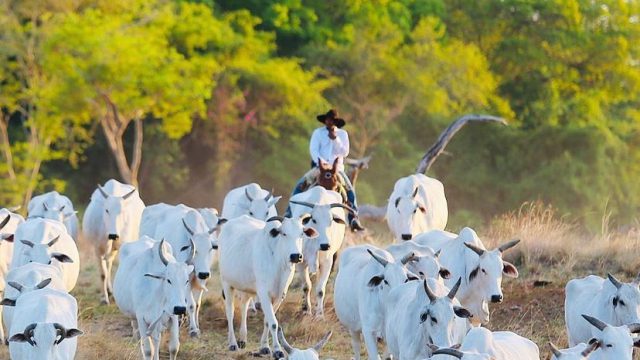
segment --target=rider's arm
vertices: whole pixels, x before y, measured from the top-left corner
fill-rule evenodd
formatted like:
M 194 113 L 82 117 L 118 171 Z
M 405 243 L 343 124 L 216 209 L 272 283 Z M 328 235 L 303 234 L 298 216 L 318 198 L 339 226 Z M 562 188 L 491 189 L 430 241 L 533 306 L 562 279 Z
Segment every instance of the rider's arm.
M 320 131 L 320 129 L 316 129 L 312 134 L 311 140 L 310 141 L 310 145 L 309 149 L 311 158 L 313 161 L 317 163 L 319 158 L 322 162 L 326 162 L 326 159 L 323 159 L 320 155 L 320 138 L 322 135 Z
M 335 156 L 340 157 L 347 157 L 349 153 L 349 146 L 350 148 L 349 140 L 347 132 L 343 130 L 339 130 L 337 133 L 336 139 L 333 140 L 333 152 Z

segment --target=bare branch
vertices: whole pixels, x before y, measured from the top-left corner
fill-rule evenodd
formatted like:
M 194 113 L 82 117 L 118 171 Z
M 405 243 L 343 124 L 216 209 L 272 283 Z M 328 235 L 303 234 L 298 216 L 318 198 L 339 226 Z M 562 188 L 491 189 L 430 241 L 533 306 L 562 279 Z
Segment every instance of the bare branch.
M 141 162 L 142 154 L 143 132 L 143 126 L 142 121 L 138 116 L 134 121 L 135 138 L 134 143 L 132 160 L 130 168 L 131 168 L 131 184 L 137 187 L 138 174 Z
M 497 122 L 503 125 L 508 125 L 507 121 L 503 118 L 489 115 L 481 115 L 469 114 L 459 118 L 446 128 L 441 134 L 437 140 L 426 153 L 421 160 L 416 170 L 416 173 L 425 173 L 435 161 L 442 152 L 449 142 L 458 131 L 468 123 L 472 121 L 483 122 Z

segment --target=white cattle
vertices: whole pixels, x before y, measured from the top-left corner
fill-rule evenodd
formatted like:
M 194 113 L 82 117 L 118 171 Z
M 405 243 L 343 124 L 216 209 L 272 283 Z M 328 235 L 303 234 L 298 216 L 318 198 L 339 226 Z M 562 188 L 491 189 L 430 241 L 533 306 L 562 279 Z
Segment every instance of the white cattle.
M 387 222 L 397 241 L 410 240 L 414 236 L 420 233 L 431 230 L 445 230 L 448 218 L 448 208 L 443 186 L 440 181 L 421 174 L 414 174 L 398 180 L 395 184 L 394 189 L 388 200 L 386 215 Z
M 220 249 L 220 259 L 219 264 L 228 328 L 229 351 L 233 351 L 246 346 L 247 334 L 247 313 L 249 297 L 242 297 L 241 316 L 240 341 L 236 341 L 233 322 L 234 316 L 234 291 L 241 291 L 248 294 L 256 294 L 261 304 L 264 315 L 264 328 L 260 343 L 260 353 L 269 354 L 269 330 L 273 341 L 274 358 L 278 359 L 284 356 L 277 338 L 278 322 L 275 315 L 286 294 L 294 275 L 294 265 L 303 260 L 302 249 L 303 235 L 312 238 L 318 233 L 312 228 L 305 228 L 302 223 L 309 218 L 273 218 L 266 222 L 244 215 L 230 220 L 222 228 L 219 239 Z
M 124 244 L 121 248 L 120 263 L 114 279 L 114 299 L 118 307 L 124 314 L 132 319 L 131 323 L 135 337 L 139 334 L 141 341 L 141 349 L 144 359 L 159 359 L 159 352 L 162 332 L 168 328 L 170 333 L 169 346 L 170 360 L 176 359 L 179 348 L 179 322 L 178 315 L 186 315 L 188 297 L 190 297 L 190 275 L 193 270 L 193 266 L 177 261 L 172 254 L 172 247 L 163 240 L 158 242 L 144 235 L 140 240 Z
M 277 211 L 275 205 L 281 198 L 282 196 L 274 197 L 271 192 L 263 189 L 257 183 L 252 183 L 231 190 L 224 198 L 222 212 L 222 217 L 229 220 L 243 215 L 247 215 L 264 221 L 269 218 L 277 215 Z
M 14 317 L 10 328 L 9 349 L 11 359 L 18 360 L 74 360 L 77 346 L 77 341 L 76 337 L 83 334 L 77 327 L 77 303 L 74 297 L 63 291 L 47 288 L 26 292 L 17 298 L 15 306 L 15 314 L 21 314 Z
M 195 210 L 197 210 L 202 216 L 205 221 L 207 226 L 209 229 L 216 228 L 220 229 L 220 226 L 224 224 L 228 219 L 223 218 L 219 215 L 218 210 L 214 208 L 199 208 Z
M 332 334 L 331 330 L 315 345 L 311 348 L 304 350 L 297 349 L 292 347 L 287 341 L 281 327 L 278 330 L 278 337 L 287 355 L 287 360 L 319 360 L 319 352 L 324 346 L 328 341 Z
M 298 272 L 302 274 L 305 283 L 304 287 L 305 299 L 303 303 L 303 310 L 311 314 L 311 298 L 312 284 L 309 274 L 317 272 L 313 292 L 316 296 L 316 315 L 324 316 L 324 303 L 326 287 L 332 269 L 334 256 L 342 245 L 346 231 L 345 210 L 346 206 L 342 204 L 342 198 L 340 193 L 316 186 L 306 191 L 295 195 L 290 200 L 291 213 L 294 218 L 299 217 L 306 213 L 311 215 L 306 225 L 315 229 L 318 235 L 315 239 L 305 239 L 303 250 L 304 261 L 297 265 Z
M 449 347 L 462 340 L 468 329 L 468 323 L 467 318 L 471 316 L 469 311 L 461 307 L 455 296 L 460 284 L 461 278 L 448 293 L 443 290 L 448 290 L 434 279 L 419 281 L 411 281 L 396 287 L 390 292 L 385 305 L 385 340 L 389 350 L 396 360 L 411 360 L 423 358 L 429 355 L 428 344 L 434 344 L 440 346 Z
M 632 283 L 623 283 L 616 279 L 613 275 L 609 274 L 607 279 L 592 275 L 579 279 L 573 279 L 566 284 L 565 313 L 565 319 L 570 347 L 582 342 L 588 342 L 592 337 L 595 329 L 586 322 L 581 315 L 585 314 L 595 317 L 608 324 L 618 326 L 634 323 L 640 323 L 640 274 Z
M 121 183 L 111 178 L 105 183 L 104 187 L 100 186 L 92 193 L 90 202 L 86 209 L 83 219 L 83 231 L 86 240 L 92 243 L 101 265 L 101 274 L 103 282 L 102 297 L 102 303 L 109 304 L 109 295 L 112 291 L 112 284 L 111 275 L 113 263 L 121 243 L 138 240 L 141 217 L 145 206 L 134 186 Z
M 432 346 L 433 355 L 430 359 L 437 360 L 443 360 L 451 357 L 466 360 L 540 360 L 539 350 L 536 344 L 531 341 L 512 332 L 504 331 L 498 331 L 494 332 L 482 327 L 477 327 L 470 330 L 459 349 L 439 349 L 435 346 Z
M 177 260 L 195 266 L 192 277 L 191 288 L 194 304 L 188 308 L 190 323 L 189 333 L 192 337 L 200 334 L 198 317 L 203 294 L 206 288 L 206 282 L 209 277 L 214 256 L 214 250 L 218 250 L 218 245 L 216 233 L 219 225 L 209 228 L 201 213 L 196 210 L 181 204 L 176 206 L 162 203 L 146 207 L 143 213 L 140 232 L 141 236 L 148 236 L 155 239 L 165 239 L 171 244 L 172 248 L 177 250 L 175 256 Z M 195 244 L 195 248 L 191 248 L 191 244 Z M 193 259 L 188 263 L 187 259 Z
M 59 221 L 63 223 L 67 229 L 67 231 L 76 242 L 78 241 L 78 230 L 79 222 L 71 200 L 66 196 L 60 194 L 56 191 L 52 191 L 47 193 L 36 196 L 32 198 L 28 205 L 28 217 L 39 217 L 51 219 Z
M 37 218 L 29 218 L 17 228 L 15 235 L 13 259 L 10 268 L 12 270 L 32 262 L 43 264 L 50 264 L 60 269 L 62 275 L 62 279 L 65 284 L 66 291 L 71 291 L 75 286 L 78 279 L 80 268 L 80 258 L 77 246 L 75 242 L 67 232 L 66 227 L 60 222 L 56 220 Z
M 385 249 L 394 256 L 395 260 L 399 260 L 411 253 L 414 253 L 414 257 L 407 265 L 408 270 L 423 279 L 435 279 L 444 284 L 443 279 L 449 279 L 451 274 L 448 269 L 441 266 L 439 259 L 440 251 L 436 252 L 431 248 L 427 246 L 419 244 L 412 240 L 409 240 L 402 243 L 392 244 Z
M 334 303 L 336 314 L 341 324 L 345 326 L 351 335 L 352 345 L 356 360 L 360 359 L 360 334 L 362 333 L 367 351 L 370 360 L 378 360 L 377 339 L 383 337 L 385 321 L 385 303 L 390 290 L 415 277 L 404 267 L 413 257 L 412 253 L 400 261 L 396 262 L 392 255 L 386 251 L 370 245 L 361 245 L 348 248 L 342 253 L 339 262 L 339 268 L 334 287 Z
M 8 209 L 2 208 L 0 211 L 0 294 L 5 290 L 6 276 L 12 261 L 14 245 L 14 235 L 17 228 L 24 220 L 22 216 L 15 214 Z M 2 326 L 0 324 L 0 342 L 5 342 L 5 334 Z M 0 321 L 2 314 L 2 307 L 0 307 Z
M 551 360 L 578 360 L 595 359 L 589 356 L 601 345 L 598 341 L 594 339 L 590 344 L 581 343 L 571 348 L 562 350 L 558 349 L 553 343 L 549 343 L 552 353 Z
M 5 329 L 9 330 L 11 327 L 16 299 L 23 293 L 41 288 L 45 286 L 52 289 L 67 292 L 66 287 L 62 277 L 62 273 L 58 267 L 51 265 L 32 262 L 13 269 L 7 274 L 6 279 L 7 284 L 13 284 L 5 289 L 3 294 L 2 305 L 10 305 L 2 307 L 2 322 Z M 0 330 L 2 330 L 2 325 L 0 325 Z
M 451 278 L 444 281 L 448 287 L 453 286 L 455 279 L 462 278 L 462 283 L 457 296 L 461 304 L 473 314 L 472 323 L 487 323 L 489 319 L 488 302 L 498 303 L 503 301 L 503 293 L 501 287 L 503 275 L 514 278 L 518 277 L 518 270 L 514 265 L 502 259 L 502 253 L 518 244 L 520 240 L 514 240 L 506 243 L 493 250 L 487 250 L 475 232 L 469 228 L 463 228 L 458 236 L 444 231 L 436 230 L 421 234 L 414 240 L 420 244 L 432 247 L 436 251 L 441 250 L 439 258 L 442 265 L 451 272 Z

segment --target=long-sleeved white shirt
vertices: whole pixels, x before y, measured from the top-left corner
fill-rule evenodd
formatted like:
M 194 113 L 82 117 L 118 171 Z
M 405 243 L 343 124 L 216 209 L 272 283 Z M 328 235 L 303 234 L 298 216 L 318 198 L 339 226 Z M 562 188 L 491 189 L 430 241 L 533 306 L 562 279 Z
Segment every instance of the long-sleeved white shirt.
M 310 154 L 313 161 L 317 163 L 319 159 L 324 162 L 332 165 L 335 159 L 339 157 L 337 169 L 339 171 L 344 171 L 344 166 L 343 162 L 345 157 L 349 155 L 349 140 L 347 132 L 341 129 L 335 129 L 336 139 L 330 139 L 328 134 L 329 132 L 326 127 L 319 127 L 312 134 L 310 142 Z

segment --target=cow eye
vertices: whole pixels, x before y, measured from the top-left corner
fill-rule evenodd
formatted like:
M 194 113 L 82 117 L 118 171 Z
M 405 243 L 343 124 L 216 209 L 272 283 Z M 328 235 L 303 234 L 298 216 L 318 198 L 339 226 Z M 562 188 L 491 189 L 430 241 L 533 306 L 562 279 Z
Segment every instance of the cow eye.
M 315 224 L 317 224 L 317 221 L 314 219 L 312 219 L 312 222 Z
M 620 300 L 619 299 L 619 303 L 621 306 L 625 306 L 625 305 L 624 301 Z
M 608 344 L 606 345 L 608 348 L 612 348 L 614 346 L 612 344 Z
M 253 212 L 250 211 L 249 214 L 251 216 L 255 215 L 253 213 Z
M 481 269 L 484 274 L 486 274 L 486 270 L 485 269 Z
M 171 279 L 167 279 L 167 281 L 170 285 L 171 284 L 173 283 L 169 280 Z
M 432 324 L 436 325 L 438 322 L 436 318 L 432 317 L 431 316 L 431 320 Z
M 107 209 L 105 209 L 105 211 L 108 215 L 109 214 L 109 210 Z

